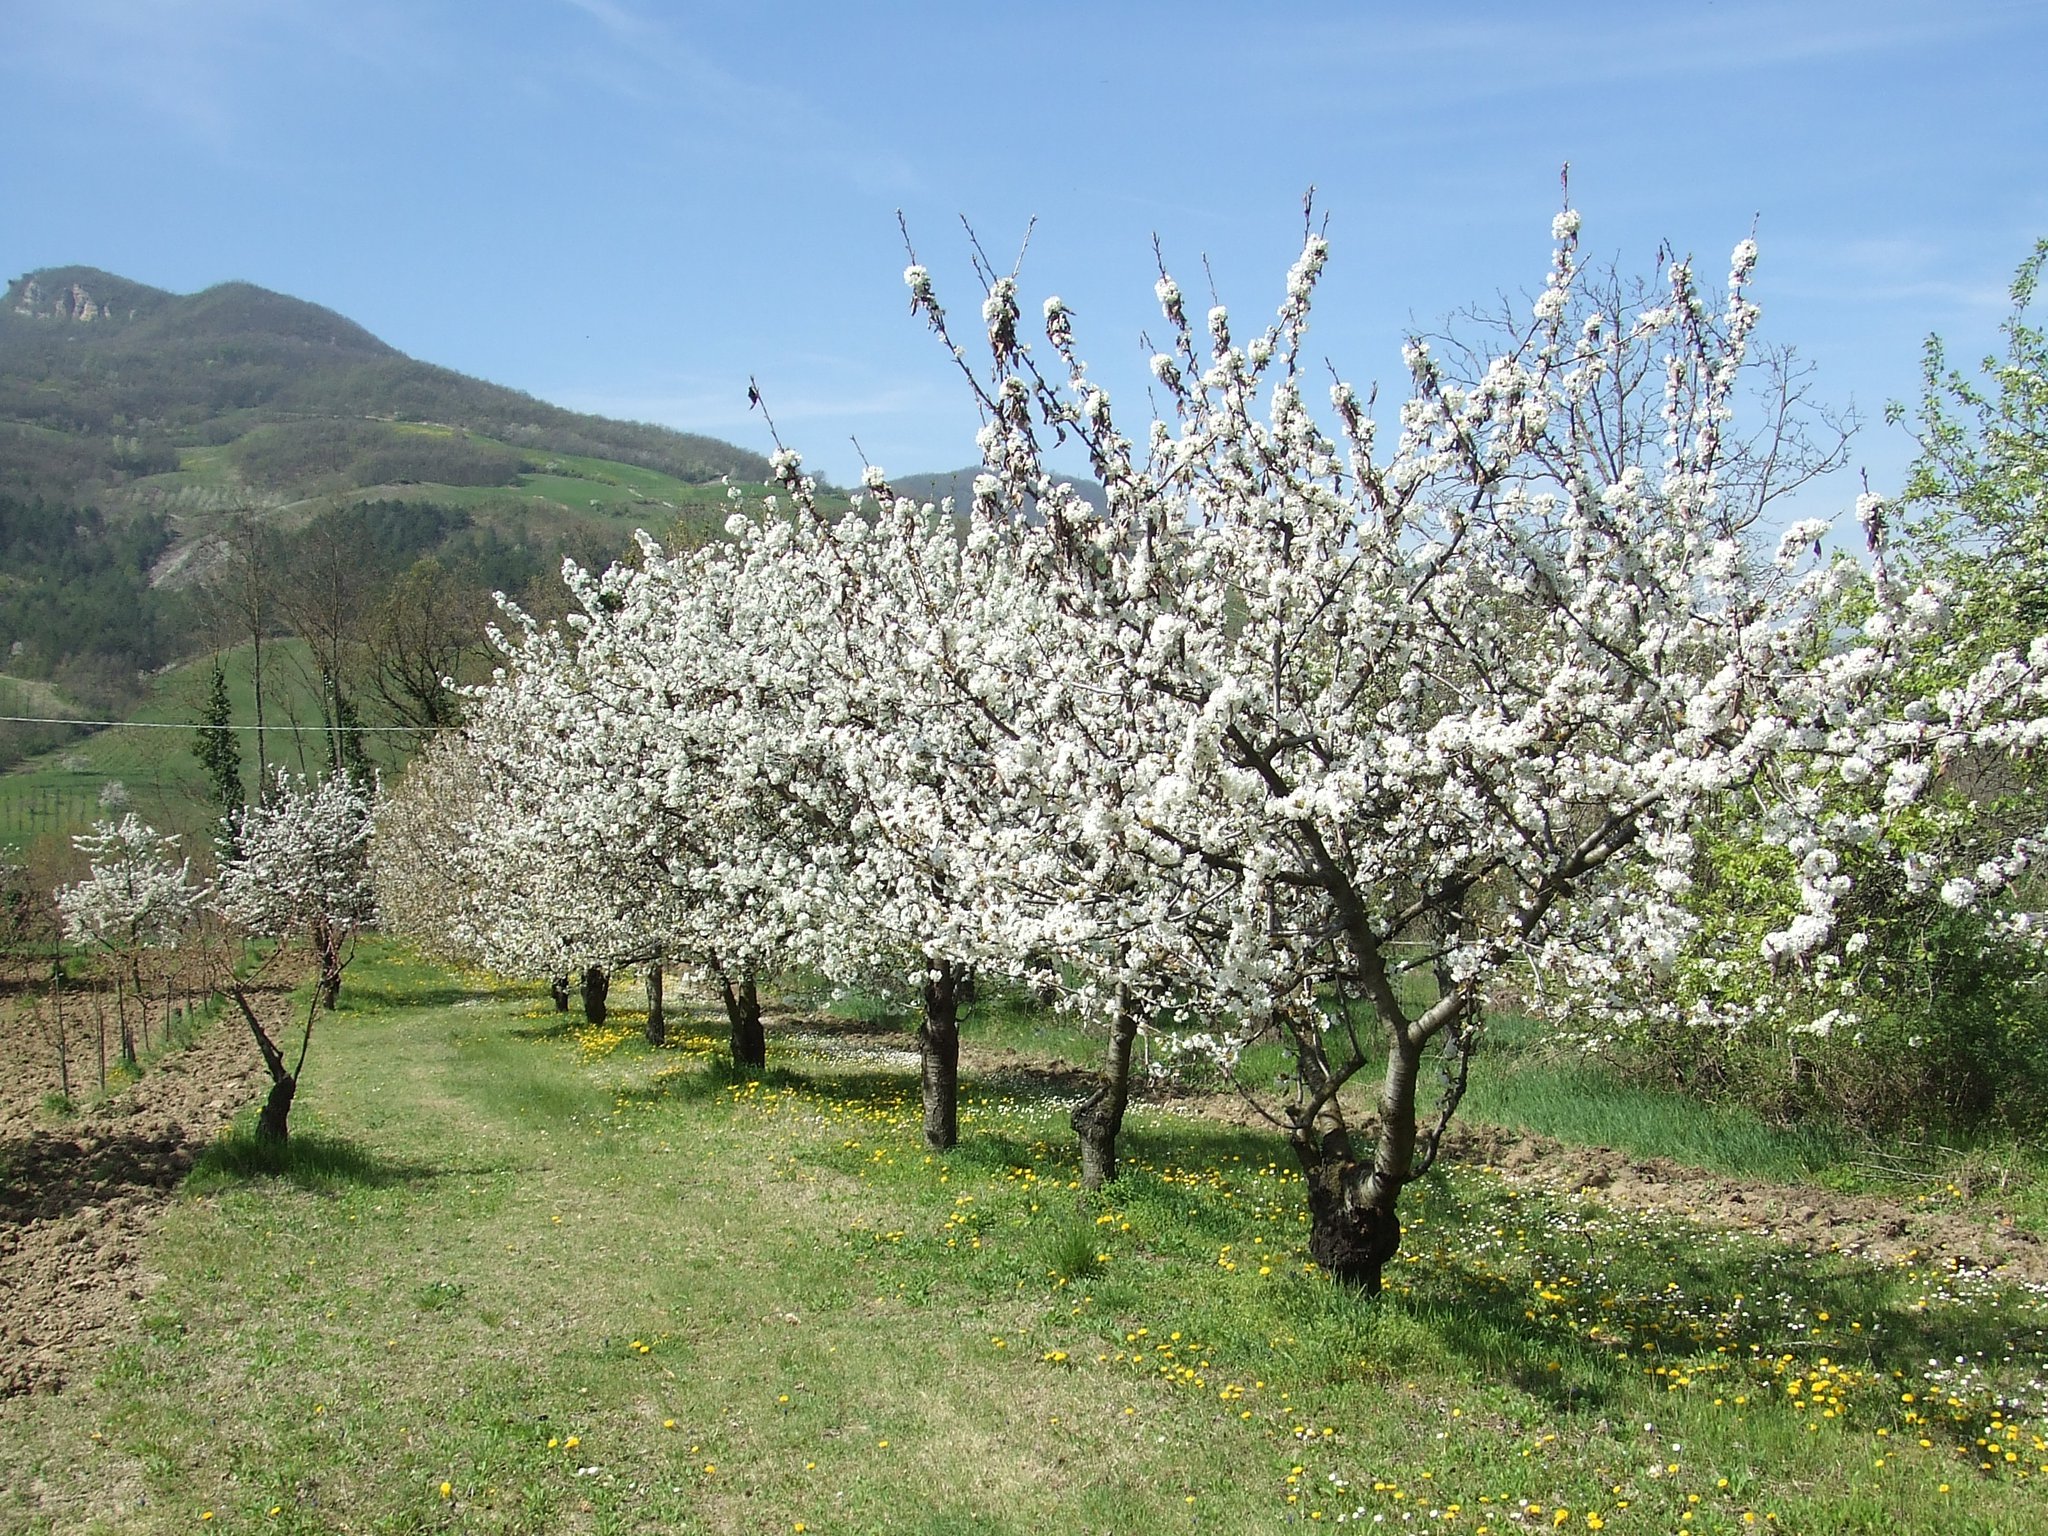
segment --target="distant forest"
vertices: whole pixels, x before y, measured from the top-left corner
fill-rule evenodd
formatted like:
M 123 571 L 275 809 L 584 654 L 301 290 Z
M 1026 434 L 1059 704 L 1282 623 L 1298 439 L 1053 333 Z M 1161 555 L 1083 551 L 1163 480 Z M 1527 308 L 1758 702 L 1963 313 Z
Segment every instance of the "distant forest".
M 157 514 L 136 515 L 112 523 L 97 510 L 0 495 L 0 650 L 7 673 L 52 680 L 72 697 L 98 704 L 123 703 L 133 692 L 135 675 L 163 664 L 185 648 L 192 624 L 192 607 L 183 594 L 150 586 L 150 571 L 173 539 L 167 519 Z
M 423 724 L 448 706 L 434 694 L 443 663 L 458 671 L 482 661 L 483 626 L 493 618 L 492 592 L 507 592 L 550 614 L 562 602 L 557 574 L 564 556 L 600 566 L 623 554 L 588 534 L 552 535 L 536 529 L 513 535 L 475 521 L 467 510 L 420 502 L 364 501 L 332 509 L 289 531 L 251 518 L 228 520 L 202 548 L 207 564 L 195 581 L 152 585 L 151 570 L 174 542 L 167 518 L 153 512 L 110 519 L 96 509 L 0 493 L 0 674 L 47 682 L 74 707 L 110 717 L 124 713 L 145 692 L 148 673 L 184 657 L 248 640 L 309 632 L 323 640 L 331 704 L 355 717 Z M 0 769 L 47 744 L 47 732 L 0 728 Z

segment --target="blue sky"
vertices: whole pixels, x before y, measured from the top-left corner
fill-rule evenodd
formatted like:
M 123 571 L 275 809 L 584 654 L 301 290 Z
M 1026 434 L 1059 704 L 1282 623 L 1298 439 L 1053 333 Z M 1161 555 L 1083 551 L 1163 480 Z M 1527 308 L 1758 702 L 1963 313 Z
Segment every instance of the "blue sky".
M 1441 5 L 667 4 L 652 0 L 0 0 L 0 277 L 76 261 L 182 292 L 239 277 L 333 307 L 409 353 L 563 403 L 766 445 L 744 393 L 756 376 L 789 443 L 842 482 L 858 473 L 852 439 L 894 473 L 969 462 L 975 414 L 948 361 L 906 311 L 898 209 L 956 311 L 974 313 L 961 218 L 1006 262 L 1035 214 L 1024 289 L 1066 297 L 1098 374 L 1128 413 L 1143 405 L 1142 330 L 1154 326 L 1152 236 L 1192 294 L 1207 258 L 1221 296 L 1242 318 L 1269 312 L 1300 239 L 1300 197 L 1313 184 L 1335 252 L 1318 306 L 1315 343 L 1353 381 L 1399 383 L 1399 341 L 1458 308 L 1541 284 L 1560 165 L 1569 162 L 1587 252 L 1647 273 L 1662 239 L 1714 269 L 1755 223 L 1766 334 L 1817 364 L 1820 395 L 1867 417 L 1857 457 L 1880 488 L 1896 482 L 1911 446 L 1880 420 L 1884 401 L 1915 394 L 1920 341 L 1933 330 L 1970 358 L 1993 347 L 2011 270 L 2048 227 L 2048 4 L 1987 1 L 1690 0 L 1684 4 Z

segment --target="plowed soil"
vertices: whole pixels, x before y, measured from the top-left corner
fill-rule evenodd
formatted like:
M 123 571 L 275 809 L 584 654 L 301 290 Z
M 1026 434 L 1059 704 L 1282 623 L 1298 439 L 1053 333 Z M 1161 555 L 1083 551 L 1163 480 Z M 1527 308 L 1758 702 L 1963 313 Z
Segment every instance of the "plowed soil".
M 238 1019 L 223 1017 L 205 1026 L 189 1048 L 166 1053 L 133 1085 L 89 1110 L 56 1123 L 40 1106 L 56 1083 L 54 1057 L 17 1011 L 0 1029 L 0 1226 L 0 1396 L 58 1389 L 91 1342 L 131 1321 L 158 1278 L 147 1269 L 145 1240 L 197 1154 L 240 1109 L 257 1099 L 268 1078 L 248 1032 Z
M 1470 1126 L 1453 1132 L 1446 1155 L 1458 1164 L 1491 1166 L 1513 1184 L 1569 1194 L 1582 1193 L 1621 1209 L 1678 1216 L 1707 1227 L 1748 1232 L 1782 1241 L 1809 1253 L 1839 1252 L 1882 1264 L 1910 1262 L 1924 1268 L 1996 1271 L 2001 1279 L 2048 1285 L 2048 1245 L 1994 1208 L 1839 1193 L 1813 1186 L 1740 1181 L 1657 1158 L 1641 1158 L 1610 1149 L 1578 1147 L 1489 1126 Z

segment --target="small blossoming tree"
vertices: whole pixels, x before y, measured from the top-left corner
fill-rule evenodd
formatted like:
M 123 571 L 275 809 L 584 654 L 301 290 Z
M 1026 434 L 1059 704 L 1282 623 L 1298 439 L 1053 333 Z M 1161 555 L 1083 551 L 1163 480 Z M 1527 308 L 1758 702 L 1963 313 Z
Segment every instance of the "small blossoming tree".
M 191 875 L 189 860 L 178 854 L 179 837 L 160 833 L 130 812 L 118 822 L 96 822 L 91 832 L 74 836 L 73 845 L 90 860 L 90 874 L 58 891 L 56 901 L 67 941 L 94 946 L 113 960 L 121 977 L 140 1005 L 144 995 L 141 972 L 143 955 L 151 949 L 175 947 L 196 914 L 203 892 Z M 137 1056 L 134 1036 L 124 1004 L 119 1010 L 122 1060 L 132 1064 Z
M 289 1115 L 318 1011 L 337 1005 L 343 975 L 359 933 L 376 914 L 368 860 L 372 805 L 369 791 L 342 773 L 313 784 L 280 770 L 271 792 L 242 816 L 236 847 L 222 865 L 213 901 L 228 926 L 244 935 L 277 940 L 272 958 L 286 953 L 293 939 L 303 939 L 313 950 L 317 971 L 295 1062 L 288 1068 L 281 1048 L 252 1005 L 246 981 L 229 968 L 227 988 L 246 1020 L 273 1082 L 258 1124 L 259 1139 L 285 1141 Z

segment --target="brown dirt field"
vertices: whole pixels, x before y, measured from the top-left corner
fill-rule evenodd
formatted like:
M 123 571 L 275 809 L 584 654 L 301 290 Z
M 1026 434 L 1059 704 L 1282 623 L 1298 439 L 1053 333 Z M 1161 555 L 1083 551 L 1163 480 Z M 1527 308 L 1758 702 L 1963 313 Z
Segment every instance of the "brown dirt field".
M 158 1278 L 145 1267 L 146 1238 L 199 1151 L 268 1081 L 254 1045 L 240 1020 L 223 1016 L 206 1025 L 191 1047 L 166 1053 L 136 1083 L 85 1111 L 58 1121 L 40 1107 L 57 1082 L 54 1051 L 16 1010 L 10 1010 L 10 1025 L 0 1043 L 0 1397 L 61 1387 L 72 1365 L 105 1330 L 128 1326 Z
M 1813 1254 L 1838 1252 L 1881 1264 L 1911 1262 L 1926 1267 L 1996 1271 L 2000 1278 L 2036 1284 L 2048 1283 L 2048 1246 L 1999 1211 L 1961 1210 L 1934 1202 L 1838 1193 L 1820 1187 L 1739 1181 L 1662 1159 L 1640 1158 L 1610 1149 L 1577 1147 L 1489 1126 L 1468 1126 L 1453 1131 L 1445 1154 L 1460 1164 L 1490 1166 L 1515 1185 L 1586 1195 L 1625 1210 L 1676 1215 L 1711 1228 L 1742 1231 L 1776 1239 Z

